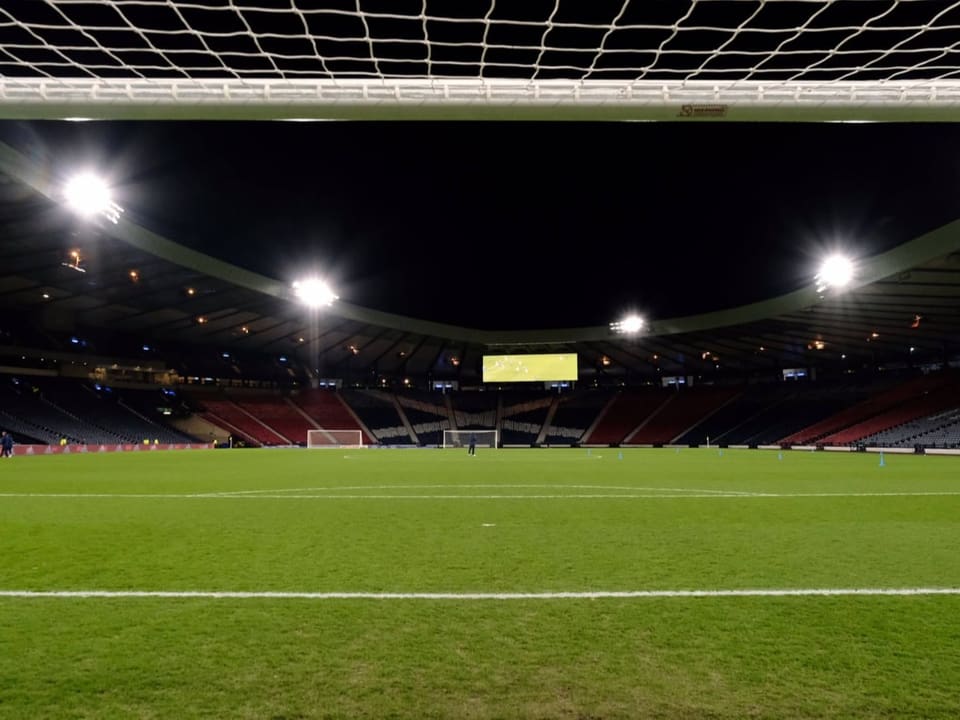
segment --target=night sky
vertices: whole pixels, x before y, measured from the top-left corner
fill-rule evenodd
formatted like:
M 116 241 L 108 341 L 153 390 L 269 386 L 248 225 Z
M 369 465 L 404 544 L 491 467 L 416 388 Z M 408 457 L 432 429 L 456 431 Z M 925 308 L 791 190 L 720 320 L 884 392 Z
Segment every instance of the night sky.
M 64 175 L 79 166 L 98 168 L 110 177 L 129 218 L 182 244 L 279 279 L 290 280 L 312 267 L 327 277 L 343 300 L 388 312 L 486 329 L 520 329 L 607 324 L 629 309 L 659 319 L 719 309 L 791 291 L 809 282 L 819 256 L 828 249 L 843 249 L 862 256 L 879 253 L 960 216 L 960 126 L 884 124 L 478 123 L 20 122 L 0 121 L 0 138 L 29 155 L 48 158 L 52 171 Z

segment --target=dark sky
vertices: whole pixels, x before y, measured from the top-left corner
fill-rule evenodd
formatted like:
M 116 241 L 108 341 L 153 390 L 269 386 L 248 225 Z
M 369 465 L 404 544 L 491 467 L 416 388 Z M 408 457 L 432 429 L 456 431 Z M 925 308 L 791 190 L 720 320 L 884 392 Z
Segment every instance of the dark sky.
M 52 170 L 63 174 L 78 166 L 96 166 L 111 176 L 128 217 L 183 244 L 279 279 L 291 280 L 310 267 L 327 276 L 343 300 L 390 312 L 480 328 L 513 329 L 605 324 L 630 309 L 661 318 L 719 309 L 791 291 L 808 282 L 823 251 L 840 247 L 861 256 L 874 255 L 960 216 L 960 126 L 909 124 L 455 123 L 44 122 L 22 123 L 0 122 L 0 136 L 23 151 L 49 156 Z

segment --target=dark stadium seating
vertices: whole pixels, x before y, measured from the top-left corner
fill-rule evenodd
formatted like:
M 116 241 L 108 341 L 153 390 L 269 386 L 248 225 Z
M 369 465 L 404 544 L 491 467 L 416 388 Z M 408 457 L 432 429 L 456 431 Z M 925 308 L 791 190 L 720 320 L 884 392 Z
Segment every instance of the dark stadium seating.
M 279 395 L 251 395 L 239 393 L 231 397 L 239 408 L 254 416 L 258 420 L 269 427 L 271 431 L 284 438 L 287 444 L 306 444 L 308 431 L 318 427 L 304 413 L 288 399 Z
M 702 421 L 735 397 L 739 392 L 739 388 L 703 386 L 677 390 L 667 390 L 669 398 L 649 420 L 633 434 L 625 437 L 625 444 L 666 444 L 671 443 L 685 433 L 689 432 Z
M 188 443 L 196 440 L 167 426 L 156 413 L 142 412 L 124 400 L 124 390 L 65 378 L 35 377 L 4 384 L 7 396 L 3 408 L 20 423 L 19 428 L 10 428 L 45 443 L 54 443 L 65 437 L 71 443 L 92 444 L 139 443 L 146 439 L 163 443 Z
M 302 410 L 321 428 L 329 430 L 363 430 L 355 415 L 353 414 L 337 392 L 323 389 L 311 389 L 302 391 L 290 398 L 294 404 Z M 377 444 L 375 438 L 364 432 L 363 437 L 364 444 Z
M 590 389 L 588 390 L 576 390 L 564 394 L 560 397 L 552 418 L 547 425 L 543 443 L 549 445 L 562 445 L 580 443 L 584 433 L 594 422 L 611 399 L 612 392 L 602 389 Z
M 381 390 L 363 390 L 345 389 L 340 392 L 341 398 L 356 414 L 364 425 L 369 429 L 381 444 L 394 445 L 409 445 L 417 442 L 411 436 L 400 415 L 393 395 Z
M 596 426 L 583 441 L 586 444 L 611 444 L 620 443 L 672 397 L 669 394 L 657 388 L 642 388 L 635 390 L 627 389 L 617 394 L 610 405 L 606 408 Z
M 64 437 L 71 443 L 106 444 L 153 442 L 176 444 L 199 441 L 167 424 L 171 416 L 205 418 L 245 445 L 303 445 L 310 429 L 363 431 L 365 444 L 440 446 L 445 429 L 498 429 L 501 444 L 509 446 L 595 444 L 602 445 L 699 444 L 758 445 L 801 440 L 829 445 L 870 444 L 960 445 L 960 384 L 954 371 L 911 377 L 884 375 L 845 379 L 722 386 L 702 385 L 678 390 L 655 387 L 611 389 L 576 389 L 558 394 L 549 390 L 432 392 L 403 390 L 395 394 L 383 389 L 272 391 L 192 387 L 180 392 L 158 387 L 109 387 L 83 380 L 41 375 L 25 377 L 5 376 L 0 381 L 0 427 L 12 433 L 18 443 L 58 443 Z
M 729 436 L 758 416 L 767 411 L 774 411 L 776 406 L 795 393 L 797 389 L 795 383 L 777 382 L 745 386 L 731 401 L 726 403 L 675 440 L 676 444 L 689 445 L 704 445 L 709 437 L 710 444 L 729 443 Z
M 870 447 L 912 447 L 954 449 L 960 446 L 960 401 L 955 406 L 943 411 L 927 416 L 910 420 L 862 438 L 858 442 Z
M 398 405 L 412 427 L 420 445 L 442 445 L 443 430 L 452 428 L 450 417 L 452 411 L 449 396 L 434 392 L 430 393 L 421 391 L 405 390 L 397 395 Z
M 960 403 L 960 387 L 954 384 L 945 384 L 925 390 L 922 395 L 908 399 L 889 410 L 873 416 L 868 419 L 845 428 L 835 433 L 823 437 L 820 442 L 826 445 L 843 445 L 859 441 L 869 436 L 899 425 L 955 407 Z
M 202 401 L 203 407 L 202 416 L 209 421 L 221 427 L 251 444 L 257 445 L 280 446 L 292 444 L 288 439 L 280 435 L 248 412 L 229 399 L 205 398 Z
M 898 407 L 923 395 L 956 383 L 956 375 L 952 372 L 942 372 L 919 376 L 893 386 L 877 390 L 861 402 L 834 413 L 820 421 L 807 426 L 800 430 L 782 438 L 782 443 L 797 444 L 808 444 L 828 441 L 833 444 L 847 442 L 845 434 L 838 434 L 843 430 L 863 423 L 869 419 L 894 410 Z M 868 432 L 863 433 L 862 437 L 883 428 L 876 428 Z
M 503 445 L 525 445 L 537 442 L 552 409 L 559 404 L 559 395 L 539 393 L 501 392 L 500 413 L 500 440 Z

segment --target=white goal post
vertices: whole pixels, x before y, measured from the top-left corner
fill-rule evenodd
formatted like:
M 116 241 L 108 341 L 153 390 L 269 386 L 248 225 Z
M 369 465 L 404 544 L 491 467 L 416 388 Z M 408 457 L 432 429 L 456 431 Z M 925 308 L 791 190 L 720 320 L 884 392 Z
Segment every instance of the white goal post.
M 498 448 L 498 430 L 481 430 L 477 429 L 473 430 L 467 430 L 443 430 L 443 448 L 466 448 L 469 446 L 471 437 L 473 437 L 475 442 L 475 447 Z
M 362 430 L 335 429 L 331 430 L 323 429 L 313 429 L 307 431 L 307 448 L 314 449 L 327 449 L 360 448 L 364 447 Z

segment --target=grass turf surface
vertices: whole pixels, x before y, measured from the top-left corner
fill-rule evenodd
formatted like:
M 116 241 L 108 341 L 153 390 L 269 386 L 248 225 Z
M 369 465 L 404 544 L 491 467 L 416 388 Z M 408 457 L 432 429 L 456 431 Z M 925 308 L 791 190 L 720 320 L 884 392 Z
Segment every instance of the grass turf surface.
M 854 588 L 960 588 L 960 460 L 888 455 L 882 468 L 876 455 L 746 451 L 603 450 L 484 450 L 472 459 L 463 451 L 228 451 L 127 453 L 18 458 L 0 464 L 0 591 L 178 591 L 458 593 Z M 392 717 L 524 718 L 957 717 L 960 713 L 960 595 L 889 597 L 732 597 L 481 600 L 0 597 L 0 717 L 369 718 Z

